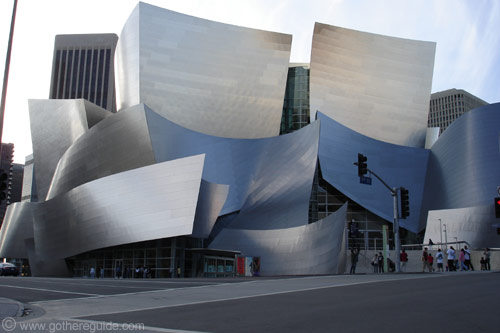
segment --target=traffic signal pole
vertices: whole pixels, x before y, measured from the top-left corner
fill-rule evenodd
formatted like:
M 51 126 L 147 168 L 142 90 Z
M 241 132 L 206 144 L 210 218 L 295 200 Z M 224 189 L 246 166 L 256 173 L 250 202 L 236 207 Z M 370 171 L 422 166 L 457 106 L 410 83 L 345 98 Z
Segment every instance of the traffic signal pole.
M 391 188 L 384 180 L 371 170 L 367 167 L 366 169 L 369 173 L 374 176 L 390 191 L 393 198 L 394 213 L 393 230 L 394 237 L 395 243 L 395 249 L 396 253 L 395 260 L 396 272 L 400 272 L 400 248 L 399 225 L 398 202 L 398 188 Z M 358 166 L 358 162 L 353 162 L 354 165 Z M 387 259 L 387 256 L 384 256 L 385 260 Z
M 391 192 L 391 193 L 393 197 L 394 215 L 393 230 L 395 245 L 396 256 L 395 260 L 396 272 L 400 272 L 400 249 L 399 224 L 398 203 L 397 188 L 393 188 Z

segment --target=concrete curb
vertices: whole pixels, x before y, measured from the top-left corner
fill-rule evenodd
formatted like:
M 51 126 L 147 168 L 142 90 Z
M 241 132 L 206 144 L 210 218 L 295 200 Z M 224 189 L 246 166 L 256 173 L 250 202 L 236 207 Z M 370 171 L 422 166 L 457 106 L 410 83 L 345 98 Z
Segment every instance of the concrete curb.
M 24 311 L 24 305 L 21 303 L 17 301 L 5 298 L 0 298 L 0 320 L 1 320 L 8 317 L 14 318 L 18 318 L 22 316 Z

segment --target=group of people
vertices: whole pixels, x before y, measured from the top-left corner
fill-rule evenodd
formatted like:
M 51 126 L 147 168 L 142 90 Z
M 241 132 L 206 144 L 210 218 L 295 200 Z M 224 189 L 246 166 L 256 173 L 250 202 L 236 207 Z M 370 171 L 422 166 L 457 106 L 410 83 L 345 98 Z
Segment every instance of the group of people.
M 439 248 L 434 255 L 425 247 L 421 257 L 422 263 L 422 272 L 432 272 L 436 271 L 440 272 L 449 271 L 455 271 L 459 270 L 464 271 L 473 271 L 474 267 L 471 260 L 471 253 L 467 246 L 464 246 L 457 254 L 453 246 L 451 246 L 445 253 Z M 374 273 L 384 273 L 384 257 L 381 251 L 374 255 L 371 261 Z M 351 248 L 351 265 L 350 274 L 355 274 L 360 251 L 359 245 L 356 245 Z M 480 261 L 481 265 L 481 270 L 491 270 L 490 261 L 491 256 L 490 249 L 486 248 Z M 408 261 L 408 255 L 404 249 L 400 254 L 401 271 L 405 273 Z M 395 263 L 387 257 L 389 271 L 395 271 Z M 434 268 L 434 263 L 436 263 L 436 268 Z M 446 267 L 444 265 L 446 261 Z
M 446 267 L 446 271 L 473 271 L 474 267 L 471 260 L 471 253 L 467 246 L 465 246 L 457 252 L 452 245 L 446 252 L 447 262 Z M 427 271 L 431 272 L 436 271 L 433 266 L 434 260 L 437 262 L 437 272 L 444 272 L 444 254 L 439 248 L 437 251 L 434 258 L 427 248 L 424 248 L 422 255 L 422 262 L 423 264 L 422 269 L 423 273 Z M 490 261 L 491 254 L 489 248 L 486 248 L 481 259 L 481 270 L 491 270 Z
M 129 269 L 131 268 L 126 267 L 124 272 L 122 274 L 122 270 L 121 266 L 116 266 L 115 271 L 115 278 L 151 278 L 151 270 L 149 267 L 139 266 L 134 269 Z M 105 274 L 104 268 L 100 267 L 96 270 L 93 266 L 90 269 L 90 278 L 104 278 Z

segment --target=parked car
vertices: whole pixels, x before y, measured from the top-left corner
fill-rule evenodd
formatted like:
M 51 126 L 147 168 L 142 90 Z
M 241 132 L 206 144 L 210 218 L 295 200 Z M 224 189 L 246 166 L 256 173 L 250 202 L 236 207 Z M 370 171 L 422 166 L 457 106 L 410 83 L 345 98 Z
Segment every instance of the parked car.
M 19 274 L 19 270 L 14 264 L 8 263 L 0 263 L 0 275 L 3 276 L 7 276 L 9 275 L 14 276 L 18 276 Z

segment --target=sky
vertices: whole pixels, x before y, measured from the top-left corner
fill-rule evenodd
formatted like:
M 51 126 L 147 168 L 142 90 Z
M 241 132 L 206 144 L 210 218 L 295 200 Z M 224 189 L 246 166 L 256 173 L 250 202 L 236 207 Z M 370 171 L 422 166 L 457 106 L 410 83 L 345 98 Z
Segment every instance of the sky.
M 368 32 L 403 38 L 437 42 L 435 58 L 432 93 L 453 88 L 463 89 L 490 103 L 500 102 L 500 1 L 492 0 L 290 0 L 146 0 L 145 2 L 174 11 L 220 22 L 253 28 L 292 34 L 291 62 L 309 62 L 314 23 L 318 22 Z M 4 121 L 3 142 L 15 144 L 14 162 L 24 164 L 25 156 L 32 153 L 28 108 L 28 99 L 48 99 L 49 92 L 54 40 L 55 34 L 102 33 L 115 33 L 119 36 L 122 28 L 138 1 L 132 0 L 19 0 L 18 4 Z M 0 64 L 3 74 L 12 12 L 13 0 L 0 0 Z

